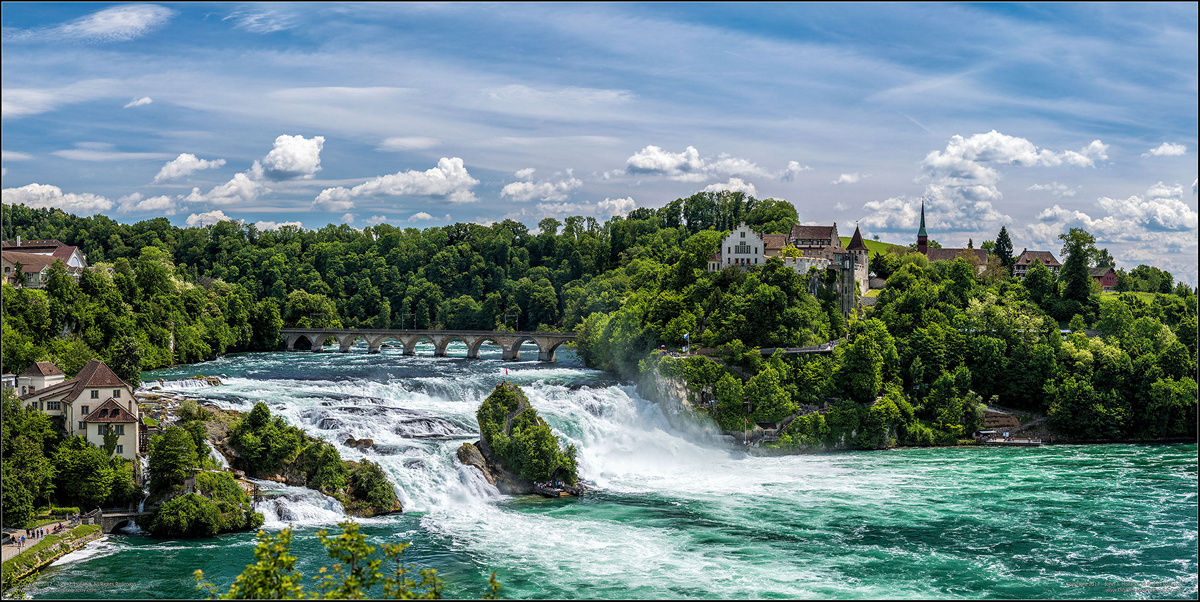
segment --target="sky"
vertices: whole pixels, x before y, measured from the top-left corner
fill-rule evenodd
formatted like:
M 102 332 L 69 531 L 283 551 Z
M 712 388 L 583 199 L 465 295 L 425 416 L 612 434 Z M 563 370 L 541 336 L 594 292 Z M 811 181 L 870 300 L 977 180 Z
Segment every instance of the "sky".
M 515 219 L 533 227 L 544 217 L 592 216 L 602 220 L 705 191 L 733 190 L 793 202 L 803 223 L 827 224 L 902 245 L 914 241 L 923 200 L 930 237 L 947 246 L 980 245 L 1006 226 L 1016 249 L 1061 251 L 1059 234 L 1080 226 L 1126 270 L 1146 262 L 1197 285 L 1197 4 L 1002 4 L 627 4 L 203 4 L 6 3 L 2 4 L 2 202 L 108 216 L 128 224 L 164 215 L 179 227 L 233 219 L 271 229 L 284 224 L 418 227 Z

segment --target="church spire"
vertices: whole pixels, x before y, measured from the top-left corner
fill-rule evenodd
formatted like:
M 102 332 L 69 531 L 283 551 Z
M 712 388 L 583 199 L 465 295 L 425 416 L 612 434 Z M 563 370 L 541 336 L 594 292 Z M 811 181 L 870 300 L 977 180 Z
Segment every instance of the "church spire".
M 928 248 L 928 238 L 925 225 L 924 204 L 924 200 L 922 197 L 921 214 L 921 223 L 917 238 L 917 250 L 923 254 L 927 254 Z

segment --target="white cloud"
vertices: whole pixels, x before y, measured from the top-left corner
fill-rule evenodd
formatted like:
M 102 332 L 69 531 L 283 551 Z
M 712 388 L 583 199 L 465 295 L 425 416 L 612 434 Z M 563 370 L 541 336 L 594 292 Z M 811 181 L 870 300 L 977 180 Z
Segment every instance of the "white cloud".
M 5 161 L 21 161 L 33 159 L 33 156 L 29 154 L 15 151 L 4 150 L 0 152 L 0 160 Z
M 739 178 L 730 178 L 727 182 L 711 184 L 704 189 L 705 192 L 741 192 L 753 197 L 757 197 L 757 192 L 753 184 L 745 182 Z
M 124 84 L 115 80 L 107 79 L 91 79 L 57 88 L 5 88 L 0 99 L 0 115 L 4 118 L 14 118 L 43 113 L 53 110 L 62 105 L 74 103 L 122 94 L 120 90 Z
M 571 192 L 582 186 L 582 181 L 572 176 L 571 170 L 566 171 L 567 178 L 556 181 L 544 181 L 536 183 L 530 181 L 514 182 L 505 185 L 501 191 L 501 197 L 506 197 L 519 202 L 525 202 L 537 199 L 544 201 L 564 201 L 568 199 Z M 530 168 L 521 170 L 515 174 L 519 177 L 530 177 L 534 170 Z
M 1049 184 L 1033 184 L 1026 190 L 1031 191 L 1048 191 L 1054 196 L 1059 198 L 1066 197 L 1074 197 L 1081 186 L 1074 188 L 1068 186 L 1057 182 L 1052 182 Z
M 1160 146 L 1152 149 L 1142 155 L 1143 157 L 1152 156 L 1180 156 L 1186 154 L 1187 150 L 1186 145 L 1163 142 Z
M 275 11 L 265 10 L 238 10 L 223 18 L 222 21 L 234 20 L 236 27 L 254 33 L 266 34 L 291 29 L 297 25 L 296 21 L 292 16 Z
M 18 188 L 2 189 L 2 203 L 7 204 L 23 204 L 31 208 L 58 208 L 70 213 L 90 214 L 111 209 L 114 203 L 105 197 L 89 193 L 70 193 L 64 194 L 61 189 L 55 186 L 34 183 Z
M 542 105 L 575 106 L 591 106 L 601 104 L 622 104 L 637 98 L 631 92 L 624 90 L 603 89 L 576 87 L 567 87 L 551 90 L 539 90 L 524 85 L 514 84 L 484 90 L 485 94 L 493 100 L 513 104 L 527 106 L 535 104 Z
M 78 143 L 77 148 L 54 151 L 50 154 L 63 158 L 77 161 L 100 162 L 130 160 L 139 160 L 160 159 L 170 157 L 167 153 L 141 152 L 126 152 L 110 150 L 112 145 L 91 143 Z
M 627 159 L 625 169 L 605 172 L 604 179 L 627 174 L 649 174 L 664 175 L 673 180 L 685 182 L 701 182 L 712 179 L 753 176 L 754 177 L 777 178 L 789 180 L 797 173 L 809 169 L 791 161 L 786 169 L 778 173 L 773 173 L 746 159 L 731 156 L 724 153 L 709 159 L 702 158 L 695 147 L 689 146 L 679 153 L 673 153 L 653 145 L 648 145 Z
M 345 213 L 341 218 L 342 223 L 351 223 L 356 219 L 356 214 L 352 213 Z
M 787 182 L 791 182 L 801 173 L 805 171 L 811 171 L 811 167 L 802 165 L 796 161 L 789 161 L 787 168 L 780 174 L 780 180 Z
M 126 104 L 123 108 L 130 108 L 147 105 L 152 103 L 154 101 L 149 97 L 143 97 L 132 101 Z
M 222 210 L 215 210 L 213 211 L 190 215 L 185 221 L 187 227 L 202 227 L 216 224 L 222 221 L 234 221 L 241 224 L 243 220 L 235 220 L 225 215 Z
M 255 227 L 260 231 L 273 230 L 277 230 L 286 226 L 291 226 L 303 228 L 302 222 L 296 221 L 291 221 L 279 223 L 272 221 L 259 221 L 254 223 Z
M 183 153 L 163 166 L 153 180 L 155 184 L 183 177 L 200 170 L 207 169 L 214 169 L 225 165 L 225 159 L 203 160 L 190 153 Z
M 514 176 L 521 180 L 530 180 L 532 176 L 537 170 L 534 168 L 526 168 L 516 171 Z
M 260 196 L 272 190 L 261 181 L 262 171 L 261 166 L 256 161 L 249 172 L 242 172 L 235 174 L 227 183 L 213 187 L 207 194 L 201 194 L 199 188 L 193 188 L 192 193 L 182 200 L 189 202 L 206 202 L 218 205 L 228 205 L 238 203 L 247 203 L 255 200 Z
M 154 212 L 163 215 L 174 215 L 177 209 L 176 198 L 168 195 L 163 195 L 145 198 L 139 193 L 135 192 L 118 199 L 119 209 L 122 213 L 135 212 Z
M 274 147 L 262 161 L 264 172 L 270 179 L 277 180 L 297 178 L 311 179 L 320 168 L 320 154 L 325 140 L 322 135 L 307 139 L 300 135 L 279 135 L 274 142 Z
M 437 166 L 424 172 L 412 170 L 376 177 L 350 189 L 338 187 L 323 190 L 314 200 L 313 207 L 325 211 L 344 211 L 354 206 L 353 198 L 364 197 L 411 195 L 440 197 L 454 204 L 474 202 L 476 199 L 471 189 L 480 182 L 470 176 L 461 158 L 441 158 Z
M 598 212 L 604 216 L 617 216 L 615 215 L 626 216 L 631 211 L 636 209 L 636 203 L 632 197 L 626 197 L 624 198 L 613 199 L 607 198 L 597 204 Z
M 105 42 L 128 41 L 141 36 L 164 24 L 175 14 L 173 10 L 153 4 L 130 4 L 108 8 L 54 27 L 29 30 L 19 30 L 6 28 L 4 32 L 4 42 L 13 42 L 68 39 L 80 41 Z
M 1002 179 L 999 167 L 1063 166 L 1092 167 L 1097 160 L 1107 160 L 1107 146 L 1097 139 L 1077 151 L 1056 151 L 1041 149 L 1026 139 L 1002 134 L 993 130 L 966 138 L 956 135 L 952 137 L 943 151 L 931 151 L 921 163 L 925 173 L 919 180 L 928 180 L 925 193 L 927 226 L 939 231 L 964 232 L 990 230 L 1011 222 L 1011 218 L 995 209 L 992 204 L 1004 198 L 997 185 Z M 915 227 L 921 199 L 892 198 L 885 201 L 868 202 L 863 206 L 872 213 L 860 223 L 867 228 L 878 231 L 906 230 Z
M 417 212 L 410 217 L 407 221 L 411 222 L 426 221 L 430 221 L 434 219 L 434 217 L 428 213 L 424 212 Z
M 831 182 L 833 185 L 852 184 L 859 182 L 862 178 L 858 172 L 850 174 L 841 174 L 838 178 Z
M 438 139 L 429 137 L 391 137 L 384 140 L 378 147 L 379 150 L 390 151 L 422 150 L 432 148 L 441 142 Z

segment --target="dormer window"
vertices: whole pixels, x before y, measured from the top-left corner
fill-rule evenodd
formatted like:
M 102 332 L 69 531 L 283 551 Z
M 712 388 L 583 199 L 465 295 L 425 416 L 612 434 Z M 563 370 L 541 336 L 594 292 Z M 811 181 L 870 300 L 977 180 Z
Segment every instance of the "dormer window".
M 109 410 L 107 409 L 101 409 L 99 412 L 99 416 L 103 418 L 103 417 L 107 417 L 108 415 Z

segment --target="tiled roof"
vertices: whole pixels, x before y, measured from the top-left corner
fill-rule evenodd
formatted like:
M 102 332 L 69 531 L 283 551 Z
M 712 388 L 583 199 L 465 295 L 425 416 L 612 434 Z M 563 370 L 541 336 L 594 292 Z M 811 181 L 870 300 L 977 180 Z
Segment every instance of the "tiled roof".
M 836 226 L 820 226 L 794 225 L 791 232 L 790 239 L 831 239 Z
M 114 399 L 110 398 L 98 407 L 90 412 L 83 422 L 91 423 L 130 423 L 137 422 L 137 419 Z
M 43 240 L 22 240 L 19 245 L 16 240 L 6 240 L 2 242 L 2 249 L 31 248 L 52 248 L 66 246 L 62 242 L 55 239 L 47 239 Z
M 19 376 L 28 376 L 32 377 L 62 375 L 63 373 L 56 365 L 51 362 L 45 361 L 36 362 Z
M 1038 260 L 1044 265 L 1048 267 L 1061 266 L 1060 262 L 1055 258 L 1051 252 L 1047 251 L 1030 251 L 1026 250 L 1018 257 L 1015 263 L 1016 266 L 1024 266 L 1032 264 L 1033 260 Z
M 965 251 L 974 256 L 977 263 L 987 263 L 987 251 L 983 249 L 943 248 L 928 248 L 926 255 L 930 261 L 954 260 L 958 257 Z
M 768 234 L 763 236 L 764 246 L 766 250 L 781 249 L 787 244 L 787 235 L 781 234 Z
M 76 377 L 50 387 L 30 393 L 20 398 L 27 399 L 35 396 L 42 397 L 52 393 L 56 394 L 61 393 L 65 388 L 70 390 L 61 401 L 72 402 L 87 388 L 112 387 L 122 386 L 132 391 L 133 388 L 123 381 L 101 361 L 97 359 L 91 359 L 79 373 Z
M 1088 269 L 1090 276 L 1096 278 L 1104 276 L 1114 269 L 1110 266 L 1102 266 Z
M 4 260 L 13 264 L 18 263 L 22 263 L 22 272 L 27 273 L 37 273 L 41 271 L 58 259 L 52 255 L 47 255 L 32 253 L 6 251 L 1 252 Z
M 862 238 L 859 227 L 857 225 L 849 245 L 845 248 L 848 250 L 867 250 Z
M 721 258 L 719 252 L 714 254 L 710 257 L 709 261 L 715 261 L 719 262 Z

